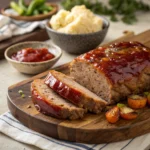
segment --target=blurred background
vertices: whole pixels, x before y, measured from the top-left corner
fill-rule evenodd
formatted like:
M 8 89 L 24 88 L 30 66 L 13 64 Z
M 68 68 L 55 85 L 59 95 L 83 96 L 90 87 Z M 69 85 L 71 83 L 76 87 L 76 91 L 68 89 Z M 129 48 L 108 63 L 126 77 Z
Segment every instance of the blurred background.
M 107 43 L 120 37 L 126 32 L 133 33 L 137 34 L 145 31 L 150 29 L 150 0 L 97 0 L 99 1 L 93 0 L 62 0 L 64 1 L 58 0 L 47 0 L 47 2 L 59 3 L 60 8 L 63 7 L 69 11 L 75 4 L 86 4 L 93 12 L 104 15 L 110 22 L 110 26 L 106 37 L 103 43 Z M 44 28 L 39 28 L 31 32 L 35 33 L 28 33 L 11 38 L 4 40 L 0 41 L 0 60 L 0 70 L 1 68 L 0 75 L 0 115 L 8 111 L 6 93 L 7 95 L 7 90 L 9 86 L 23 80 L 31 77 L 31 75 L 22 74 L 10 66 L 4 58 L 4 50 L 8 47 L 16 43 L 17 43 L 29 40 L 38 40 L 50 42 L 49 38 Z M 20 143 L 0 133 L 0 150 L 39 150 L 39 148 Z M 71 61 L 77 55 L 69 54 L 63 50 L 63 54 L 61 58 L 58 62 L 54 67 L 64 64 Z M 8 6 L 12 0 L 0 0 L 0 9 L 4 8 Z M 110 11 L 110 3 L 108 7 L 108 1 L 111 2 L 112 9 Z M 32 0 L 25 0 L 26 2 L 30 2 Z M 94 6 L 91 2 L 95 2 Z M 58 2 L 62 2 L 62 6 L 60 3 Z M 6 31 L 9 29 L 7 27 Z M 19 1 L 15 0 L 13 1 Z M 120 15 L 117 14 L 122 14 Z

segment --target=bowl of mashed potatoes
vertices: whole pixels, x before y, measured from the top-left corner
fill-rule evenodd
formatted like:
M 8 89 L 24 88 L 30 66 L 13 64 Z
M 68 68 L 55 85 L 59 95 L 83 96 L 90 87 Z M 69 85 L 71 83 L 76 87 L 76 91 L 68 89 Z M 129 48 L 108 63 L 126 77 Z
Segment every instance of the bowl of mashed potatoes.
M 81 54 L 86 52 L 97 47 L 103 40 L 105 37 L 109 27 L 109 23 L 108 20 L 103 17 L 95 15 L 95 14 L 88 9 L 83 5 L 81 5 L 73 7 L 71 11 L 61 10 L 55 15 L 53 15 L 46 25 L 47 32 L 50 37 L 54 43 L 62 49 L 70 53 L 75 54 Z

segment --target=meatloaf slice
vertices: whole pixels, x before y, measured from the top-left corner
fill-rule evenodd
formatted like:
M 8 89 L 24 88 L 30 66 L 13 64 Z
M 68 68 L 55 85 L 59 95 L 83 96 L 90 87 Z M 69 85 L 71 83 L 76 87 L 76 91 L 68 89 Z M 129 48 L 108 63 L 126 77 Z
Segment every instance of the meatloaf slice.
M 150 48 L 149 48 L 138 42 L 119 42 L 121 43 L 116 43 L 106 47 L 100 47 L 96 49 L 82 55 L 78 57 L 73 60 L 70 66 L 70 74 L 76 81 L 107 101 L 110 104 L 114 103 L 123 99 L 127 97 L 128 95 L 136 93 L 137 94 L 150 89 Z
M 44 81 L 39 79 L 37 79 L 33 81 L 31 85 L 32 97 L 34 103 L 36 107 L 41 112 L 47 115 L 49 115 L 53 116 L 57 118 L 65 119 L 69 119 L 73 120 L 76 119 L 83 118 L 84 114 L 85 114 L 85 110 L 81 108 L 76 107 L 76 106 L 71 103 L 67 101 L 62 98 L 45 84 L 44 85 Z
M 45 82 L 46 84 L 60 95 L 66 99 L 70 101 L 76 105 L 82 108 L 84 108 L 92 112 L 96 113 L 100 113 L 104 107 L 105 107 L 107 103 L 102 99 L 95 94 L 90 91 L 73 80 L 73 79 L 66 75 L 56 71 L 52 70 L 51 70 L 45 80 Z

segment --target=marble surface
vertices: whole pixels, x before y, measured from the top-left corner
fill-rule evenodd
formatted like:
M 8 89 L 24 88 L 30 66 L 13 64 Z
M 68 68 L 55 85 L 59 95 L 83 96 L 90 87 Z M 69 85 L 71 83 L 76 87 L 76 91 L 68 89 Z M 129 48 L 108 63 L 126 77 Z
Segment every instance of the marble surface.
M 7 90 L 8 86 L 9 86 L 25 79 L 32 77 L 29 75 L 22 74 L 18 72 L 8 64 L 9 63 L 5 60 L 0 60 L 0 103 L 0 114 L 4 113 L 4 112 L 8 111 L 6 95 L 7 95 Z M 141 14 L 138 14 L 138 20 L 139 20 L 136 24 L 132 25 L 127 25 L 121 22 L 114 23 L 112 22 L 110 23 L 110 27 L 107 35 L 104 41 L 106 43 L 117 38 L 118 38 L 123 35 L 123 31 L 127 30 L 132 31 L 134 31 L 136 34 L 144 31 L 150 29 L 150 13 L 145 13 Z M 0 134 L 0 150 L 39 150 L 39 149 L 33 146 L 27 145 L 13 140 L 6 136 L 1 133 Z M 54 67 L 59 65 L 64 64 L 71 61 L 77 55 L 72 55 L 67 53 L 64 51 L 63 50 L 63 54 L 60 60 L 56 63 Z

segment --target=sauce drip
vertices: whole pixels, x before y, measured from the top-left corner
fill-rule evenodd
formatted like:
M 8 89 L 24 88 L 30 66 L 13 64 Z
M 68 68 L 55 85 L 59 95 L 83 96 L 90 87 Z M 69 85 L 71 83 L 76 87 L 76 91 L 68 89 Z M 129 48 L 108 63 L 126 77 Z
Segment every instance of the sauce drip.
M 18 52 L 13 54 L 11 57 L 12 59 L 17 61 L 24 62 L 40 62 L 44 61 L 49 60 L 55 57 L 54 55 L 49 52 L 47 48 L 36 49 L 30 48 L 27 48 L 23 49 L 19 51 Z
M 146 47 L 138 42 L 119 42 L 121 43 L 116 43 L 111 45 L 107 47 L 100 47 L 85 54 L 77 58 L 78 59 L 85 60 L 90 63 L 91 63 L 99 70 L 105 73 L 105 74 L 113 84 L 121 83 L 126 80 L 131 80 L 133 76 L 138 76 L 141 72 L 144 69 L 148 66 L 150 66 L 150 49 L 147 47 Z

